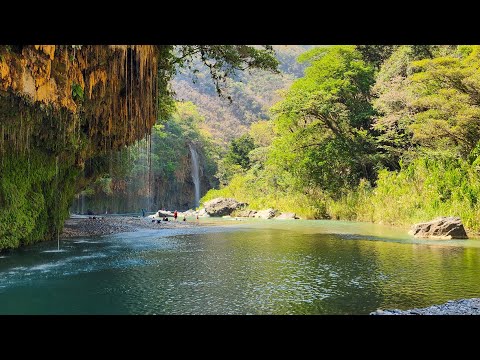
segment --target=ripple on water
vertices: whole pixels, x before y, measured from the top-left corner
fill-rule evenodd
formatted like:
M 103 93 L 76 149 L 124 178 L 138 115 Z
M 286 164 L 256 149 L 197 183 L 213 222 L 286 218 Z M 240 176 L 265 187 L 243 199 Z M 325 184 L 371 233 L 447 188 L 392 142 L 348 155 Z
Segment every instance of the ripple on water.
M 27 270 L 27 267 L 21 266 L 17 266 L 19 267 L 14 267 L 9 270 L 17 272 L 20 271 Z
M 87 243 L 91 243 L 91 241 L 87 240 L 77 240 L 72 242 L 75 244 L 80 244 Z
M 103 258 L 107 257 L 107 255 L 103 253 L 94 253 L 96 254 L 87 255 L 83 255 L 77 256 L 73 258 L 71 259 L 75 261 L 80 261 L 90 259 Z
M 38 271 L 47 272 L 54 268 L 61 267 L 59 266 L 65 265 L 66 262 L 59 262 L 55 263 L 49 263 L 37 265 L 29 268 L 30 271 Z

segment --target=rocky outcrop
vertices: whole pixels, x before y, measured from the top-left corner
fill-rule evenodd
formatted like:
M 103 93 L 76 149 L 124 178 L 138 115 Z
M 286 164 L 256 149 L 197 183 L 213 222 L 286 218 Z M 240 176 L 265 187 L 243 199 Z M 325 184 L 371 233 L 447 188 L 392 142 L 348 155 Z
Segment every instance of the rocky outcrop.
M 234 211 L 243 207 L 248 204 L 240 202 L 232 198 L 216 198 L 205 203 L 204 204 L 205 210 L 208 215 L 212 216 L 216 216 L 220 217 L 221 216 L 230 215 Z
M 9 94 L 21 98 L 24 102 L 23 108 L 13 108 L 9 117 L 0 119 L 3 132 L 8 134 L 7 139 L 16 145 L 23 142 L 25 128 L 28 124 L 28 137 L 37 139 L 49 136 L 62 137 L 62 144 L 71 137 L 85 135 L 88 140 L 84 145 L 91 154 L 112 149 L 119 149 L 141 139 L 150 132 L 156 119 L 157 105 L 155 99 L 158 73 L 157 66 L 158 51 L 155 46 L 105 45 L 16 45 L 18 46 L 0 46 L 0 90 Z M 41 118 L 49 114 L 49 125 L 51 134 L 45 134 L 46 125 Z M 11 145 L 0 138 L 0 148 Z M 23 124 L 17 118 L 30 119 Z M 14 145 L 14 150 L 25 150 Z M 32 114 L 34 107 L 40 110 Z M 75 145 L 81 140 L 75 137 Z
M 240 210 L 235 212 L 235 216 L 240 217 L 254 217 L 254 215 L 258 212 L 255 210 Z
M 263 210 L 256 212 L 256 213 L 253 217 L 257 218 L 266 219 L 270 219 L 274 218 L 278 211 L 271 208 L 269 209 Z
M 460 218 L 456 217 L 439 217 L 429 222 L 416 224 L 412 226 L 411 231 L 410 229 L 409 234 L 419 238 L 446 239 L 467 239 L 468 237 L 465 230 Z
M 271 219 L 273 218 L 282 220 L 283 219 L 299 219 L 295 213 L 288 212 L 282 213 L 277 216 L 278 211 L 270 208 L 271 209 L 261 210 L 260 211 L 254 210 L 244 209 L 236 211 L 233 215 L 237 217 L 245 217 L 267 219 Z
M 298 218 L 295 213 L 287 212 L 283 213 L 282 213 L 275 218 L 276 219 L 298 219 Z

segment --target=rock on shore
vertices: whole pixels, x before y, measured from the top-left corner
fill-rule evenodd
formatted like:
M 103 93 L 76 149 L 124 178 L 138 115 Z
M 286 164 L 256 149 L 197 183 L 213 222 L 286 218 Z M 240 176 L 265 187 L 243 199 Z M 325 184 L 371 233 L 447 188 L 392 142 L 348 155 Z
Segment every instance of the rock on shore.
M 468 237 L 465 230 L 460 218 L 456 217 L 439 217 L 429 222 L 416 224 L 412 226 L 411 231 L 410 229 L 409 234 L 419 238 L 446 239 L 467 239 Z
M 278 211 L 271 208 L 270 209 L 262 210 L 256 212 L 253 217 L 256 218 L 267 219 L 271 219 L 275 217 Z
M 204 203 L 204 207 L 207 214 L 211 216 L 222 217 L 220 216 L 230 215 L 234 211 L 243 207 L 248 204 L 240 202 L 232 198 L 223 198 L 219 197 L 221 198 L 216 198 Z
M 391 310 L 377 310 L 369 314 L 372 315 L 480 315 L 480 298 L 474 298 L 470 299 L 464 299 L 452 301 L 439 305 L 434 305 L 429 307 L 423 308 L 416 308 L 409 310 L 389 309 Z
M 288 213 L 290 212 L 280 213 L 278 210 L 271 208 L 263 210 L 258 210 L 244 209 L 249 204 L 240 202 L 232 198 L 223 198 L 219 197 L 204 203 L 204 208 L 201 209 L 198 214 L 200 216 L 212 216 L 221 217 L 230 216 L 250 218 L 271 219 L 299 219 L 295 213 Z
M 298 219 L 298 218 L 295 213 L 285 212 L 286 213 L 282 213 L 275 218 L 276 219 Z

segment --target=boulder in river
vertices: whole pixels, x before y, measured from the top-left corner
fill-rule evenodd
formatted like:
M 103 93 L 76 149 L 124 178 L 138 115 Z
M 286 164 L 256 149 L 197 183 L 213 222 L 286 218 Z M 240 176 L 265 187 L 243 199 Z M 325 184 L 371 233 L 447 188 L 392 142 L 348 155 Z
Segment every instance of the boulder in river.
M 270 209 L 262 210 L 259 211 L 252 217 L 266 219 L 273 219 L 278 211 L 271 208 Z
M 223 198 L 219 197 L 221 198 L 216 198 L 204 203 L 205 210 L 208 215 L 213 216 L 221 216 L 230 215 L 233 211 L 241 208 L 248 204 L 240 202 L 232 198 Z
M 284 212 L 277 216 L 275 219 L 298 219 L 298 218 L 295 213 L 288 212 Z
M 418 238 L 447 239 L 468 239 L 465 229 L 459 217 L 440 217 L 425 223 L 414 224 L 408 234 L 412 235 Z

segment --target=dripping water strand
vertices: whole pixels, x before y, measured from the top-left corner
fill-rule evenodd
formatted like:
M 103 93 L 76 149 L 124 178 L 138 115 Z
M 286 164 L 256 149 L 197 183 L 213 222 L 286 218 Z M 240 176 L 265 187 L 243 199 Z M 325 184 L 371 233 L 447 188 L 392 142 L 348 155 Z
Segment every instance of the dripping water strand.
M 57 243 L 57 249 L 59 252 L 60 248 L 59 231 L 60 216 L 58 201 L 58 196 L 60 192 L 58 188 L 58 173 L 59 171 L 58 166 L 58 162 L 59 158 L 57 154 L 56 159 L 55 182 L 56 186 L 55 187 L 55 195 L 56 211 L 57 225 L 56 223 Z

